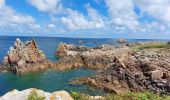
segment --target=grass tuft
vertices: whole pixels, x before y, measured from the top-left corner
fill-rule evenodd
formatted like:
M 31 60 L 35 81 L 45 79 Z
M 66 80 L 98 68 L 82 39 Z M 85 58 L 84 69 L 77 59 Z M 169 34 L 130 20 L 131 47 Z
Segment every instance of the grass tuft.
M 90 96 L 86 94 L 77 92 L 71 92 L 71 95 L 74 100 L 89 100 L 90 98 Z
M 45 97 L 40 96 L 38 95 L 36 90 L 34 89 L 33 89 L 28 96 L 28 99 L 26 100 L 45 100 Z

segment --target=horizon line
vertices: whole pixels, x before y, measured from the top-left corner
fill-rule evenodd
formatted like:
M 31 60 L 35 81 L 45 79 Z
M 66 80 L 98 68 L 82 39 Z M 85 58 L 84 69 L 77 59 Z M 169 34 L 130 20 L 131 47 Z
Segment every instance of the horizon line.
M 59 36 L 40 36 L 36 35 L 38 36 L 32 35 L 33 36 L 27 35 L 22 35 L 24 36 L 18 35 L 0 35 L 0 36 L 9 37 L 41 37 L 54 38 L 69 38 L 82 39 L 122 39 L 120 38 L 127 39 L 139 39 L 143 40 L 141 39 L 146 40 L 170 40 L 170 37 L 169 39 L 167 38 L 134 38 L 120 37 L 80 37 L 66 36 L 65 37 Z

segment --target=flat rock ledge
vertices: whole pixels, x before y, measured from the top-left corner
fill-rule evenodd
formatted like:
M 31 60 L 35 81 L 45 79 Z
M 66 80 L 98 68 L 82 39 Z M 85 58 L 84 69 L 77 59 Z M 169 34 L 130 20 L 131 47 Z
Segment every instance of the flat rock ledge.
M 61 91 L 57 91 L 52 93 L 46 92 L 45 91 L 32 88 L 29 88 L 31 89 L 27 89 L 22 91 L 15 90 L 17 89 L 11 91 L 7 93 L 1 97 L 0 96 L 0 100 L 28 100 L 28 96 L 30 95 L 32 91 L 36 91 L 37 95 L 41 97 L 42 97 L 46 98 L 43 100 L 74 100 L 69 93 L 63 90 Z
M 4 69 L 9 70 L 18 74 L 22 74 L 23 73 L 32 71 L 36 71 L 51 67 L 52 63 L 46 58 L 44 53 L 40 50 L 39 50 L 35 40 L 33 39 L 30 41 L 26 41 L 25 43 L 21 41 L 21 40 L 17 38 L 15 42 L 13 47 L 10 47 L 10 49 L 7 53 L 7 54 L 4 58 L 2 62 L 2 66 L 1 64 L 0 69 Z
M 57 50 L 56 55 L 59 59 L 56 63 L 56 65 L 55 65 L 58 70 L 64 70 L 68 69 L 84 67 L 85 68 L 103 69 L 104 68 L 109 64 L 113 62 L 114 62 L 115 56 L 119 58 L 120 58 L 120 60 L 128 56 L 128 55 L 132 53 L 133 52 L 130 52 L 128 48 L 116 48 L 112 46 L 108 45 L 104 45 L 92 48 L 83 46 L 77 46 L 69 44 L 61 43 L 60 43 Z M 122 56 L 123 58 L 121 58 Z

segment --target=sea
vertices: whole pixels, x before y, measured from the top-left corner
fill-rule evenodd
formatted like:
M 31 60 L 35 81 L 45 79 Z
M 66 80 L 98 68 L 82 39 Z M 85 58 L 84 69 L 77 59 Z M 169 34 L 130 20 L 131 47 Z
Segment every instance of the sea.
M 32 72 L 28 73 L 18 76 L 13 73 L 9 72 L 0 72 L 0 96 L 4 95 L 6 93 L 14 89 L 21 90 L 19 91 L 30 88 L 34 88 L 41 89 L 47 92 L 52 92 L 61 90 L 65 90 L 69 92 L 79 92 L 86 93 L 92 95 L 105 95 L 107 92 L 103 90 L 95 88 L 85 85 L 71 85 L 70 82 L 73 79 L 81 77 L 90 76 L 94 75 L 96 72 L 96 70 L 88 69 L 74 69 L 61 72 L 56 70 L 49 69 L 47 70 L 36 72 Z M 0 36 L 0 63 L 2 62 L 3 58 L 7 53 L 10 47 L 14 45 L 15 40 L 18 38 L 22 41 L 28 41 L 32 39 L 35 39 L 39 48 L 40 49 L 44 52 L 47 58 L 52 61 L 57 61 L 58 59 L 55 55 L 55 53 L 57 49 L 58 44 L 62 42 L 64 43 L 78 45 L 82 45 L 90 47 L 98 46 L 103 44 L 107 44 L 115 46 L 118 46 L 117 39 L 113 38 L 74 38 L 54 37 L 27 37 L 7 36 Z M 138 42 L 155 41 L 159 41 L 166 42 L 170 40 L 166 40 L 142 39 L 127 39 L 129 43 L 130 42 Z

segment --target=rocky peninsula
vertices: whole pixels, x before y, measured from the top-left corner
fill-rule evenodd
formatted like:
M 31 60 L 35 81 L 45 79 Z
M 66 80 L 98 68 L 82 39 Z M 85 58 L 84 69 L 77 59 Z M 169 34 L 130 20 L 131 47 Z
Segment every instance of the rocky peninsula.
M 61 43 L 56 54 L 60 58 L 58 62 L 57 61 L 58 66 L 63 66 L 61 67 L 64 71 L 64 69 L 68 69 L 81 67 L 90 68 L 95 68 L 100 69 L 96 75 L 92 77 L 82 78 L 81 78 L 71 82 L 74 84 L 86 84 L 100 88 L 102 88 L 108 91 L 113 92 L 119 94 L 132 91 L 134 92 L 146 91 L 148 90 L 157 93 L 163 94 L 170 95 L 170 49 L 168 48 L 158 48 L 145 49 L 141 49 L 137 51 L 133 49 L 130 47 L 120 48 L 116 48 L 112 46 L 106 45 L 104 45 L 92 48 L 82 46 L 78 46 Z M 68 67 L 63 67 L 66 66 Z

